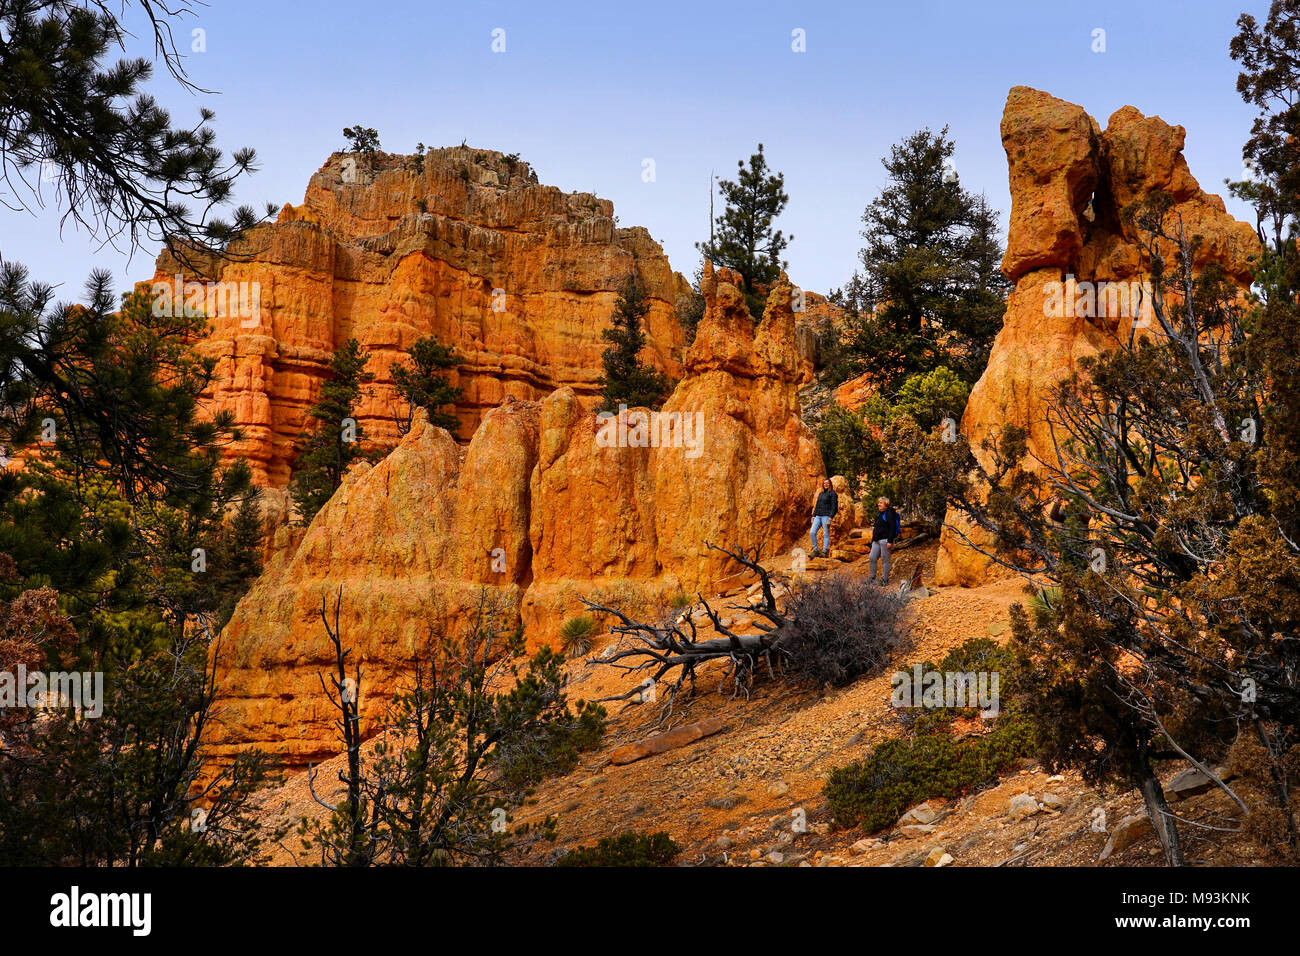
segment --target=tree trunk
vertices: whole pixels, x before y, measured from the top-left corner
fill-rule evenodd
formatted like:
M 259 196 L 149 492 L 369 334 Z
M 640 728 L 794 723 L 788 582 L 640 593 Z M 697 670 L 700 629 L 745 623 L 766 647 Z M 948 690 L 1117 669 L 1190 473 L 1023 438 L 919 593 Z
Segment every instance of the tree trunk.
M 1139 759 L 1140 787 L 1148 814 L 1169 866 L 1178 867 L 1184 865 L 1183 855 L 1175 822 L 1169 812 L 1162 785 L 1159 779 L 1151 769 L 1144 753 Z

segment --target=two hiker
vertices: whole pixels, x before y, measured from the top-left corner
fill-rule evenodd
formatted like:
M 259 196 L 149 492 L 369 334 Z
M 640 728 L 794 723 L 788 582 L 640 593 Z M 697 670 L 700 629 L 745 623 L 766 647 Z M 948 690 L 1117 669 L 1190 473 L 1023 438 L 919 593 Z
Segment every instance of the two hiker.
M 882 571 L 881 584 L 888 584 L 891 552 L 901 532 L 901 524 L 898 513 L 892 507 L 888 498 L 880 496 L 877 500 L 878 512 L 874 521 L 868 571 L 871 582 L 875 583 L 877 575 L 876 570 L 878 560 Z M 810 534 L 814 557 L 830 556 L 830 525 L 838 512 L 838 496 L 828 479 L 822 482 L 822 486 L 815 503 Z M 824 547 L 819 546 L 818 533 L 820 529 L 823 533 Z

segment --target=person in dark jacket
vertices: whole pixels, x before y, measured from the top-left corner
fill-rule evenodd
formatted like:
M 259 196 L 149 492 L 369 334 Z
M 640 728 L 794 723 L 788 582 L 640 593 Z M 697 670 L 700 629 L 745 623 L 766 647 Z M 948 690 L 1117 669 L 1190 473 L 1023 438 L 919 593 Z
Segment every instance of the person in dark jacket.
M 829 556 L 830 547 L 831 523 L 838 512 L 838 494 L 833 490 L 831 482 L 827 479 L 823 481 L 821 490 L 816 500 L 813 515 L 810 537 L 812 542 L 813 556 Z M 819 528 L 824 530 L 824 551 L 819 552 L 818 533 Z
M 882 577 L 879 583 L 883 585 L 888 584 L 891 552 L 895 541 L 901 533 L 901 524 L 898 514 L 892 507 L 888 498 L 880 497 L 877 501 L 878 512 L 873 525 L 872 543 L 869 556 L 868 569 L 870 583 L 876 583 L 876 569 L 878 558 L 881 564 Z

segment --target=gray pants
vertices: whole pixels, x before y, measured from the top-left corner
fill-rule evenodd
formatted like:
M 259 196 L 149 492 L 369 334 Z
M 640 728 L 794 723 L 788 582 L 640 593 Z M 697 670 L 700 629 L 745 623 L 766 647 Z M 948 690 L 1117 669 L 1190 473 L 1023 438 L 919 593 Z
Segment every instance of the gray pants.
M 890 566 L 891 552 L 885 541 L 874 541 L 871 546 L 868 565 L 869 577 L 873 581 L 876 577 L 876 567 L 878 557 L 881 563 L 883 578 L 882 583 L 888 581 Z

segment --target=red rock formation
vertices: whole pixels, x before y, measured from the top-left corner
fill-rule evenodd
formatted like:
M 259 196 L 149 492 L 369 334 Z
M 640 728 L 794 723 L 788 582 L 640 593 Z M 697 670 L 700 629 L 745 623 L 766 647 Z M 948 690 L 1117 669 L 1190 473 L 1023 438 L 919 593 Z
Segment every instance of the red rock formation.
M 1029 429 L 1031 453 L 1050 458 L 1051 443 L 1046 424 L 1046 401 L 1053 386 L 1078 368 L 1079 360 L 1126 340 L 1135 316 L 1115 313 L 1114 299 L 1104 315 L 1044 315 L 1055 282 L 1142 283 L 1149 271 L 1132 226 L 1121 219 L 1122 209 L 1161 190 L 1175 200 L 1170 215 L 1180 217 L 1188 236 L 1202 236 L 1194 268 L 1216 261 L 1244 289 L 1251 281 L 1251 258 L 1259 249 L 1253 229 L 1229 216 L 1220 197 L 1201 191 L 1182 154 L 1186 130 L 1126 106 L 1113 114 L 1105 131 L 1080 107 L 1026 87 L 1014 87 L 1009 94 L 1001 127 L 1013 199 L 1003 272 L 1016 284 L 985 372 L 973 388 L 961 427 L 974 446 L 1010 422 Z M 977 585 L 996 570 L 952 530 L 944 529 L 936 572 L 936 584 Z M 983 540 L 977 530 L 958 523 L 976 541 Z
M 676 378 L 683 338 L 675 313 L 676 296 L 687 287 L 644 228 L 616 228 L 610 201 L 538 184 L 525 164 L 499 153 L 458 147 L 427 152 L 420 172 L 413 157 L 335 155 L 311 178 L 303 204 L 285 206 L 276 222 L 255 229 L 233 249 L 247 258 L 203 268 L 216 282 L 257 284 L 260 295 L 255 324 L 236 314 L 212 316 L 213 332 L 199 347 L 219 360 L 212 407 L 233 411 L 246 439 L 229 453 L 248 457 L 258 483 L 279 487 L 286 485 L 295 442 L 335 346 L 354 335 L 371 354 L 372 394 L 358 417 L 372 440 L 391 446 L 397 439 L 394 416 L 403 410 L 394 395 L 389 368 L 417 338 L 434 333 L 466 359 L 453 381 L 465 391 L 456 408 L 464 441 L 485 413 L 508 396 L 535 400 L 566 384 L 583 396 L 594 395 L 604 343 L 598 333 L 607 326 L 624 277 L 635 272 L 648 291 L 647 359 Z M 158 262 L 155 281 L 169 283 L 180 268 L 165 254 Z
M 860 375 L 843 383 L 833 390 L 834 401 L 840 406 L 850 411 L 857 411 L 876 395 L 879 391 L 872 374 L 868 372 Z
M 376 714 L 417 652 L 433 636 L 465 628 L 483 586 L 509 604 L 508 626 L 522 623 L 531 645 L 551 641 L 564 618 L 582 612 L 579 594 L 651 614 L 678 591 L 700 588 L 729 568 L 703 542 L 761 546 L 767 555 L 802 541 L 823 464 L 814 438 L 800 419 L 796 388 L 800 369 L 788 283 L 782 277 L 757 328 L 737 287 L 707 270 L 705 278 L 706 311 L 686 360 L 686 376 L 642 436 L 636 409 L 626 415 L 623 429 L 585 409 L 575 389 L 563 386 L 539 402 L 510 399 L 487 413 L 466 449 L 420 414 L 410 434 L 378 465 L 357 467 L 297 542 L 284 530 L 276 557 L 238 606 L 222 636 L 218 678 L 223 694 L 221 722 L 211 743 L 219 757 L 254 743 L 298 766 L 335 751 L 330 713 L 316 676 L 328 667 L 330 648 L 319 617 L 322 599 L 331 602 L 342 587 L 341 630 L 365 671 L 361 689 L 368 714 Z

